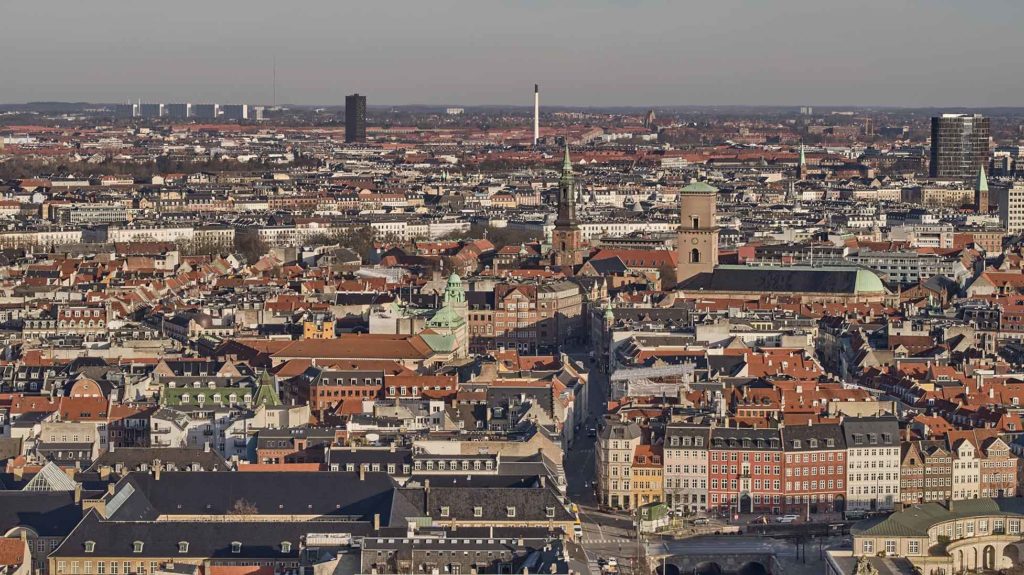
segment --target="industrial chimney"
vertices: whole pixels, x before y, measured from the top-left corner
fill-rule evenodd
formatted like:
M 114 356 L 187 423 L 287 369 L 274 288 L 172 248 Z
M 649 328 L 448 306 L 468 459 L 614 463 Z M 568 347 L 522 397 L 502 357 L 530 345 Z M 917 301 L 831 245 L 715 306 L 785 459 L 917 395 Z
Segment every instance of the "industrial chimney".
M 539 85 L 535 83 L 534 106 L 534 116 L 533 139 L 533 145 L 537 147 L 539 139 Z

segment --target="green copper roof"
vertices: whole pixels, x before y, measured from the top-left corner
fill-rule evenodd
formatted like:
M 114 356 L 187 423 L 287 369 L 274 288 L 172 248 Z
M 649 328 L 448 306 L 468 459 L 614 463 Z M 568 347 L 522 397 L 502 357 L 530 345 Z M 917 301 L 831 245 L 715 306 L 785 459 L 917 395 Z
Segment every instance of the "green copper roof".
M 936 524 L 958 519 L 989 516 L 1021 516 L 1024 512 L 1024 500 L 1017 498 L 1002 498 L 996 499 L 987 498 L 983 499 L 959 500 L 950 501 L 948 508 L 942 504 L 934 502 L 917 504 L 884 517 L 868 519 L 857 523 L 849 531 L 855 536 L 927 537 L 929 529 Z
M 886 292 L 885 288 L 879 276 L 870 270 L 860 269 L 857 273 L 855 287 L 855 293 L 871 293 Z
M 799 164 L 805 166 L 806 164 L 805 151 L 804 146 L 801 142 L 799 157 Z
M 681 190 L 682 193 L 717 193 L 718 189 L 704 182 L 697 181 L 688 185 Z
M 446 305 L 439 310 L 434 315 L 427 323 L 427 327 L 450 328 L 460 327 L 466 321 L 451 307 Z
M 980 168 L 976 185 L 976 191 L 988 192 L 989 190 L 986 174 L 983 165 Z
M 444 335 L 432 333 L 421 333 L 420 336 L 423 340 L 433 351 L 443 353 L 454 351 L 456 348 L 456 338 L 452 335 Z
M 279 407 L 282 403 L 278 394 L 275 388 L 272 384 L 260 384 L 253 402 L 253 407 L 258 407 L 262 405 L 268 407 Z

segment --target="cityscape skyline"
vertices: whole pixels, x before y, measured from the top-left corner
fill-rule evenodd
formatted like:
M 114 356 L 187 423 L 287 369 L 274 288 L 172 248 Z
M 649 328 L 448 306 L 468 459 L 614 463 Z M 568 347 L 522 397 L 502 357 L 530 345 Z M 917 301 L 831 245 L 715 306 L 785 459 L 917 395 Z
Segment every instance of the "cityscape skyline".
M 867 20 L 878 3 L 822 6 L 797 0 L 761 7 L 732 1 L 691 8 L 656 2 L 473 3 L 443 0 L 426 14 L 400 2 L 352 6 L 310 3 L 301 12 L 258 1 L 243 11 L 231 6 L 186 3 L 176 10 L 117 3 L 108 11 L 65 2 L 57 9 L 15 4 L 4 9 L 20 26 L 0 40 L 0 72 L 19 81 L 0 86 L 0 102 L 61 101 L 120 102 L 129 97 L 165 101 L 245 101 L 269 105 L 274 99 L 274 60 L 278 103 L 334 105 L 352 91 L 367 94 L 379 105 L 529 105 L 529 86 L 544 85 L 546 106 L 803 105 L 933 107 L 986 107 L 1015 105 L 1022 82 L 1001 72 L 1024 43 L 1012 30 L 1024 7 L 1000 0 L 970 6 L 909 0 L 885 4 L 885 20 Z M 50 31 L 45 44 L 32 39 L 41 27 Z M 956 70 L 957 82 L 949 82 L 950 70 Z

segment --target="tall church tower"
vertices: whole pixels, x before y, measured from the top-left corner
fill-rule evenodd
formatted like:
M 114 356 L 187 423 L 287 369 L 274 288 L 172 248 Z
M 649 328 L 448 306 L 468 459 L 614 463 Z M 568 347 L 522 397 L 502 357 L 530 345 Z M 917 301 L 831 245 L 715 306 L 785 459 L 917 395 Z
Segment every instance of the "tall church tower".
M 989 189 L 984 166 L 981 166 L 975 184 L 975 209 L 977 213 L 986 214 L 989 212 L 990 201 L 989 198 Z
M 559 181 L 558 209 L 552 236 L 553 252 L 553 262 L 555 266 L 570 268 L 583 263 L 583 254 L 581 249 L 582 239 L 582 234 L 576 220 L 576 213 L 573 169 L 568 146 L 566 144 L 561 175 Z
M 695 182 L 680 190 L 681 202 L 681 224 L 678 231 L 677 242 L 677 283 L 681 283 L 700 273 L 712 272 L 718 261 L 718 250 L 719 232 L 715 222 L 717 189 L 703 182 Z

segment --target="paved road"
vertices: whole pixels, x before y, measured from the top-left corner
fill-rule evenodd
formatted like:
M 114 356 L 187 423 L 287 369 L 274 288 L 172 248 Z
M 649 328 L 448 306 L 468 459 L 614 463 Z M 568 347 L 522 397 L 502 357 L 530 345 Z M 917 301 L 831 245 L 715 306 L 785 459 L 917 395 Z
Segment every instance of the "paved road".
M 575 443 L 566 454 L 567 493 L 571 500 L 578 505 L 580 518 L 584 532 L 582 546 L 588 560 L 588 566 L 593 574 L 599 573 L 598 558 L 609 559 L 613 557 L 618 560 L 620 573 L 630 575 L 634 572 L 632 562 L 640 550 L 631 516 L 609 513 L 598 510 L 594 482 L 596 478 L 595 463 L 595 448 L 596 438 L 589 437 L 587 431 L 591 427 L 596 427 L 606 411 L 608 391 L 608 378 L 603 372 L 591 371 L 588 381 L 588 422 L 580 432 Z M 587 352 L 571 354 L 579 361 L 587 361 Z

